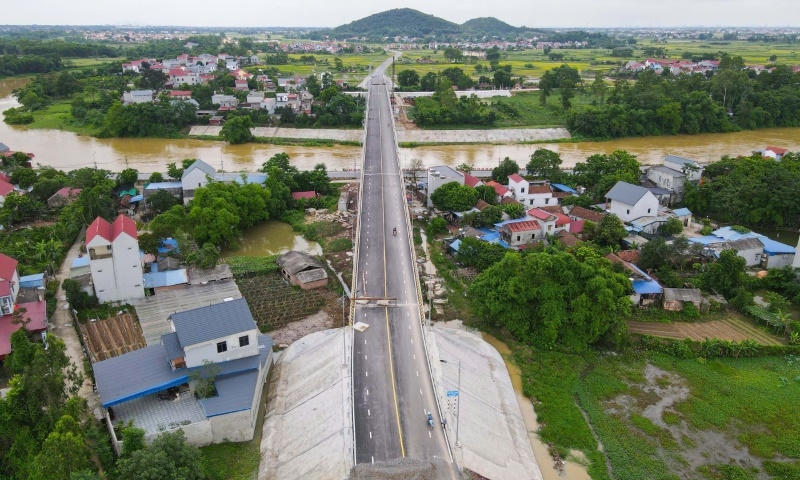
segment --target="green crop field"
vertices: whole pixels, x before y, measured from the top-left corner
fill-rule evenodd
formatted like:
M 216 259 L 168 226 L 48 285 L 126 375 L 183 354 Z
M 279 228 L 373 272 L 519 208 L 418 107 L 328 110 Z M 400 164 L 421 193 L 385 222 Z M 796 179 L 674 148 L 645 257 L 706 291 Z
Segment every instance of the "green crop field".
M 635 46 L 638 48 L 634 51 L 634 55 L 643 55 L 638 47 L 662 47 L 666 49 L 667 57 L 672 58 L 680 57 L 687 52 L 697 54 L 709 52 L 714 53 L 720 52 L 735 56 L 741 56 L 747 64 L 762 64 L 773 63 L 768 59 L 774 54 L 777 58 L 775 62 L 792 65 L 800 64 L 800 46 L 795 44 L 783 44 L 759 42 L 752 42 L 737 40 L 733 41 L 711 40 L 670 40 L 666 43 L 654 43 L 649 40 L 643 40 Z

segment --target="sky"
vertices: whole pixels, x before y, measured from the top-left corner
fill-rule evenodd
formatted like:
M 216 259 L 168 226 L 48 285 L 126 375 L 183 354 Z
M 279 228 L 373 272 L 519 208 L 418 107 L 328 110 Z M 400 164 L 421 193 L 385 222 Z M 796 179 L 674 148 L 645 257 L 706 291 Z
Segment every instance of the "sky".
M 253 27 L 283 26 L 288 27 L 334 27 L 390 8 L 412 8 L 458 23 L 477 17 L 493 16 L 515 26 L 551 28 L 566 27 L 660 27 L 711 26 L 800 27 L 800 0 L 506 0 L 498 3 L 475 0 L 407 0 L 400 2 L 369 2 L 362 0 L 302 0 L 282 3 L 247 0 L 227 0 L 223 2 L 208 0 L 139 0 L 127 2 L 116 0 L 28 0 L 14 2 L 4 8 L 1 23 L 6 24 L 73 25 L 170 25 L 212 27 L 248 26 Z

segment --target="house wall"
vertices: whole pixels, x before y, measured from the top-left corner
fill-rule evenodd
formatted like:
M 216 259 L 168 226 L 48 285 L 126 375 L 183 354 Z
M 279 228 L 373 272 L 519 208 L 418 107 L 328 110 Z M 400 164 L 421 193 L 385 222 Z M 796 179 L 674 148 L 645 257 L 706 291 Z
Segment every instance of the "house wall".
M 194 195 L 194 191 L 199 188 L 205 187 L 208 184 L 207 173 L 198 168 L 196 168 L 181 178 L 182 187 L 184 195 L 184 202 L 188 202 L 188 200 L 192 199 Z
M 248 331 L 225 337 L 214 339 L 210 341 L 184 347 L 186 353 L 185 358 L 186 363 L 189 368 L 203 365 L 203 361 L 207 360 L 217 363 L 233 360 L 258 354 L 257 329 L 253 329 Z M 239 336 L 249 335 L 249 345 L 244 347 L 239 347 Z M 227 351 L 220 353 L 217 352 L 217 342 L 227 341 Z
M 294 282 L 293 280 L 293 284 L 294 284 L 305 290 L 309 290 L 318 288 L 326 286 L 328 282 L 328 278 L 324 278 L 313 282 L 302 284 L 304 283 Z
M 271 349 L 263 368 L 260 369 L 257 383 L 252 401 L 250 410 L 212 417 L 209 419 L 211 423 L 213 434 L 213 442 L 216 443 L 222 442 L 227 440 L 237 442 L 252 440 L 259 415 L 263 414 L 260 410 L 263 388 L 267 381 L 273 360 Z
M 464 179 L 463 175 L 455 177 L 439 176 L 433 175 L 434 171 L 430 169 L 427 173 L 427 183 L 426 185 L 428 190 L 427 195 L 427 206 L 432 207 L 431 195 L 444 184 L 452 182 L 456 182 L 462 185 L 464 184 Z
M 697 171 L 691 172 L 688 169 L 685 173 L 686 177 L 689 181 L 698 181 L 702 175 L 703 167 L 698 164 L 697 167 L 698 167 Z M 665 159 L 663 163 L 664 166 L 682 173 L 684 173 L 683 170 L 684 164 L 674 163 L 669 161 Z
M 746 261 L 746 266 L 751 266 L 758 265 L 761 261 L 761 257 L 764 251 L 760 248 L 753 248 L 751 249 L 741 250 L 737 251 L 737 255 L 745 259 Z
M 609 211 L 618 216 L 624 222 L 628 222 L 644 216 L 657 216 L 659 202 L 657 198 L 649 191 L 645 196 L 640 199 L 635 205 L 628 205 L 616 200 L 610 200 Z
M 770 256 L 765 253 L 762 255 L 766 259 L 764 267 L 767 268 L 780 268 L 785 266 L 789 266 L 793 265 L 795 258 L 795 254 L 779 254 Z
M 115 301 L 116 299 L 116 282 L 114 268 L 113 257 L 89 261 L 89 264 L 96 296 L 101 303 Z
M 112 258 L 116 288 L 116 300 L 122 301 L 131 299 L 142 298 L 145 296 L 143 274 L 140 262 L 138 240 L 123 232 L 116 238 L 112 244 Z
M 213 431 L 211 422 L 208 419 L 203 421 L 181 426 L 171 429 L 166 429 L 163 431 L 151 433 L 145 435 L 145 440 L 149 445 L 156 438 L 164 433 L 173 433 L 180 429 L 183 430 L 187 443 L 197 446 L 204 446 L 213 443 L 214 439 Z
M 677 177 L 652 168 L 647 170 L 647 178 L 654 182 L 654 183 L 660 187 L 671 190 L 675 192 L 676 202 L 682 198 L 684 191 L 685 177 Z

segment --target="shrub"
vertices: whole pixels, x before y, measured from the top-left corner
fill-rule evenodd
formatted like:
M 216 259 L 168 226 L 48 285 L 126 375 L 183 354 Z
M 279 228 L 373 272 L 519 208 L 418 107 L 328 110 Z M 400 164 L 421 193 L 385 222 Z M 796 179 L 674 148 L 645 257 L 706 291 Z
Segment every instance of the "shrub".
M 76 281 L 71 279 L 67 279 L 63 281 L 63 286 L 66 296 L 68 302 L 73 309 L 78 310 L 90 309 L 98 305 L 97 298 L 83 291 L 81 285 Z
M 429 223 L 427 230 L 428 235 L 431 237 L 438 235 L 447 233 L 447 223 L 445 219 L 440 217 L 432 219 Z
M 328 252 L 338 252 L 345 251 L 349 250 L 353 248 L 353 244 L 350 238 L 337 238 L 328 243 L 327 248 Z
M 690 318 L 698 318 L 700 314 L 699 309 L 692 303 L 685 303 L 683 307 L 683 311 L 686 316 Z

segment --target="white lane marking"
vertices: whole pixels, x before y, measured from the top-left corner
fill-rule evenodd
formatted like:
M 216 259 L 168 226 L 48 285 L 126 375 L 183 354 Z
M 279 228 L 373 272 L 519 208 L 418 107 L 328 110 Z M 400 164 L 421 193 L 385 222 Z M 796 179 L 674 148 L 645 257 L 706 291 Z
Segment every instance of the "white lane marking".
M 422 395 L 422 391 L 420 388 L 419 393 L 420 391 L 420 395 Z
M 414 361 L 416 358 L 414 353 L 413 357 Z
M 418 378 L 419 375 L 418 371 L 416 371 L 416 375 Z
M 369 392 L 367 388 L 366 393 L 366 395 L 369 396 Z
M 367 360 L 367 355 L 365 355 L 365 360 Z
M 411 339 L 411 343 L 413 344 L 413 339 Z
M 368 411 L 368 416 L 372 415 L 371 414 L 369 408 Z
M 365 376 L 369 377 L 368 376 L 368 372 L 366 371 L 365 371 Z
M 370 430 L 370 434 L 368 435 L 370 435 L 370 439 L 372 439 L 372 433 Z
M 372 461 L 371 463 L 374 464 L 374 456 L 371 457 Z
M 431 432 L 429 430 L 429 438 L 433 438 L 431 436 Z
M 366 338 L 364 343 L 367 344 L 367 341 Z M 366 315 L 366 314 L 365 313 L 365 315 Z

